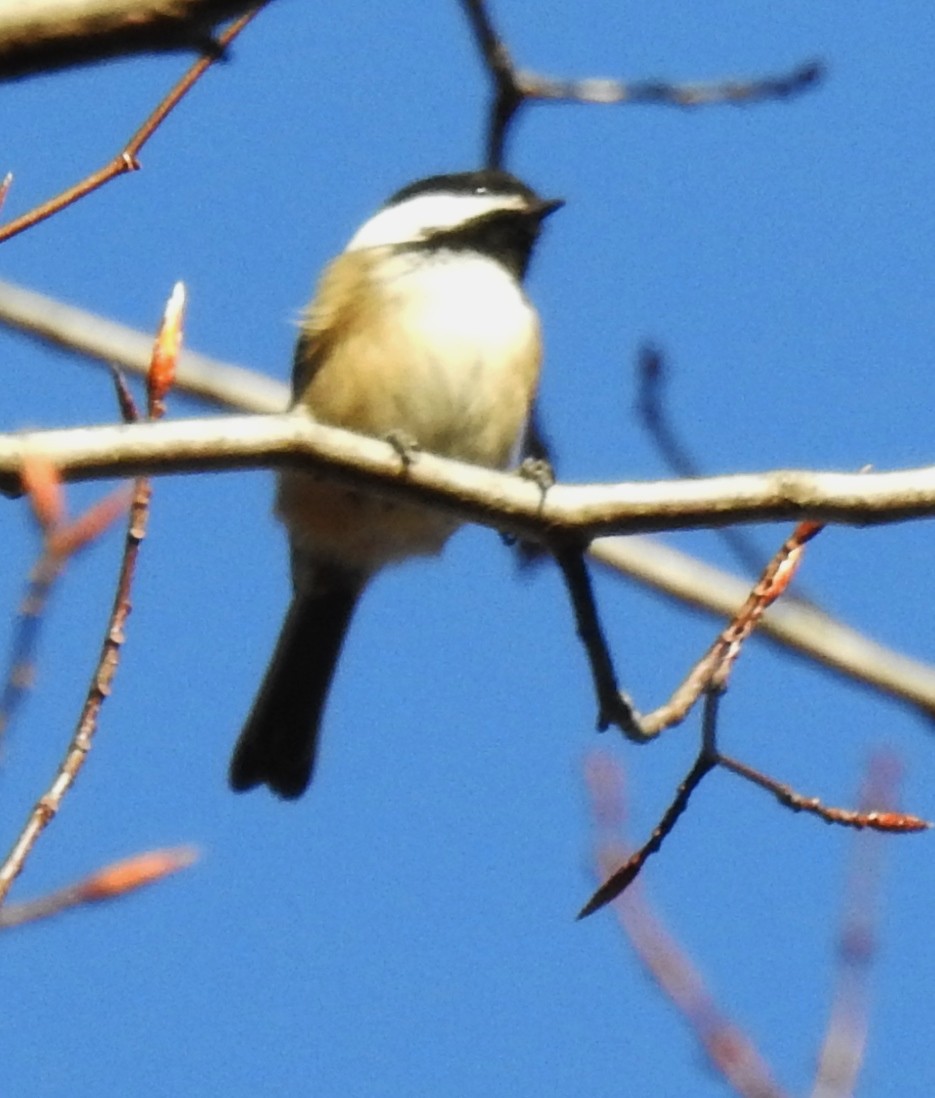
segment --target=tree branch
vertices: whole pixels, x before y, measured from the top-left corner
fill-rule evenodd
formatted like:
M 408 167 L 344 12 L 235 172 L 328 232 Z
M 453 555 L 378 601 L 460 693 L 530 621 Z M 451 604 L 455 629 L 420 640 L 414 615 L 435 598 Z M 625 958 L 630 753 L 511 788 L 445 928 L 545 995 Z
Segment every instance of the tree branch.
M 920 708 L 929 716 L 935 714 L 935 668 L 879 644 L 814 607 L 788 600 L 771 607 L 760 628 L 764 635 L 858 681 Z M 106 365 L 115 364 L 135 374 L 145 375 L 150 363 L 152 335 L 20 286 L 0 281 L 0 323 L 50 345 Z M 681 602 L 729 619 L 748 595 L 750 583 L 653 538 L 630 536 L 601 538 L 590 544 L 590 555 L 604 565 Z M 183 350 L 178 365 L 175 390 L 225 408 L 256 412 L 279 412 L 288 402 L 288 386 L 258 372 Z
M 212 50 L 206 53 L 190 67 L 148 116 L 120 152 L 104 165 L 61 193 L 0 227 L 0 242 L 7 240 L 45 220 L 119 176 L 140 169 L 139 153 L 169 115 L 208 69 L 222 56 L 222 52 L 260 12 L 263 1 L 229 26 L 220 37 Z M 9 188 L 10 178 L 9 174 L 4 181 L 4 192 Z
M 879 525 L 935 515 L 935 466 L 884 473 L 845 473 L 785 470 L 681 480 L 595 484 L 557 484 L 546 491 L 522 477 L 419 452 L 402 470 L 397 450 L 386 442 L 317 423 L 301 411 L 276 415 L 185 419 L 156 424 L 87 427 L 0 435 L 0 490 L 15 495 L 25 454 L 39 452 L 57 466 L 64 480 L 78 481 L 127 476 L 290 466 L 328 473 L 333 479 L 395 497 L 414 499 L 457 513 L 466 519 L 546 544 L 567 537 L 588 540 L 609 534 L 717 527 L 733 523 L 810 519 L 840 525 Z
M 0 82 L 131 54 L 192 50 L 215 55 L 220 49 L 212 34 L 218 24 L 256 6 L 257 0 L 7 0 L 0 8 Z
M 501 167 L 505 163 L 507 139 L 521 109 L 534 102 L 597 104 L 655 104 L 688 108 L 717 104 L 744 105 L 765 100 L 785 100 L 815 87 L 823 77 L 823 67 L 819 61 L 808 61 L 785 73 L 752 78 L 688 83 L 654 80 L 629 81 L 600 78 L 573 80 L 551 77 L 517 66 L 505 41 L 498 33 L 486 0 L 461 0 L 479 54 L 492 84 L 486 147 L 486 161 L 489 167 Z
M 143 377 L 148 373 L 152 350 L 153 335 L 18 285 L 0 281 L 0 323 L 44 343 L 109 367 L 116 366 Z M 289 386 L 256 371 L 208 357 L 189 350 L 182 350 L 177 368 L 176 390 L 224 408 L 259 413 L 278 412 L 285 409 L 289 401 Z
M 635 885 L 613 902 L 614 914 L 650 978 L 680 1013 L 706 1055 L 712 1068 L 741 1098 L 789 1098 L 773 1079 L 770 1067 L 744 1029 L 729 1019 L 712 994 L 694 961 L 684 947 L 665 926 L 643 892 Z M 625 835 L 626 806 L 624 796 L 623 772 L 608 756 L 596 755 L 586 763 L 586 775 L 596 833 L 595 864 L 599 879 L 603 880 L 630 857 L 632 852 Z
M 131 610 L 131 593 L 141 546 L 147 532 L 152 492 L 150 480 L 140 477 L 134 484 L 122 554 L 111 610 L 104 633 L 98 662 L 94 670 L 74 733 L 51 785 L 36 803 L 0 869 L 0 906 L 3 902 L 41 835 L 58 812 L 65 796 L 73 786 L 86 761 L 97 731 L 101 708 L 111 692 L 126 634 L 126 623 Z M 166 396 L 171 387 L 181 341 L 185 301 L 185 287 L 178 282 L 169 298 L 151 354 L 151 366 L 147 380 L 147 410 L 151 420 L 158 420 L 164 413 Z M 118 401 L 125 418 L 132 423 L 138 420 L 138 412 L 118 373 L 115 377 Z
M 813 606 L 790 599 L 772 605 L 757 630 L 784 646 L 849 677 L 918 707 L 929 717 L 935 716 L 935 667 L 883 646 Z M 590 554 L 596 560 L 672 598 L 720 616 L 732 617 L 749 593 L 750 581 L 730 574 L 654 538 L 633 536 L 599 539 L 590 546 Z

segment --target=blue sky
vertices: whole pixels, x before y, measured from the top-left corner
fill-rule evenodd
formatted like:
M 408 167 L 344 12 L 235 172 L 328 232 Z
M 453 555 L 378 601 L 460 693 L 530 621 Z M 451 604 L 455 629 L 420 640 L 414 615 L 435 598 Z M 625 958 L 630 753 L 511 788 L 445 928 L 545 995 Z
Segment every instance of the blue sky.
M 194 841 L 205 853 L 194 871 L 124 901 L 7 935 L 1 1036 L 10 1095 L 425 1095 L 722 1095 L 678 1017 L 646 981 L 608 912 L 579 925 L 573 916 L 592 888 L 582 766 L 586 752 L 602 746 L 628 768 L 635 837 L 647 834 L 695 751 L 693 722 L 642 749 L 594 732 L 589 680 L 555 572 L 520 581 L 496 536 L 475 528 L 459 534 L 441 561 L 403 566 L 375 583 L 356 622 L 327 713 L 322 763 L 310 795 L 295 805 L 226 790 L 227 757 L 271 649 L 288 594 L 283 541 L 269 513 L 270 477 L 252 472 L 159 482 L 122 665 L 92 759 L 16 890 L 34 896 L 138 849 Z M 817 56 L 829 64 L 827 83 L 789 103 L 686 112 L 659 108 L 539 107 L 520 120 L 509 166 L 568 207 L 550 221 L 530 278 L 548 341 L 542 398 L 562 477 L 584 481 L 664 477 L 662 462 L 632 415 L 634 352 L 651 337 L 671 358 L 671 416 L 707 471 L 897 468 L 931 461 L 935 160 L 931 138 L 931 13 L 926 5 L 704 4 L 549 4 L 503 0 L 496 12 L 521 63 L 552 74 L 702 79 L 780 71 Z M 2 248 L 2 277 L 150 329 L 174 280 L 189 285 L 188 345 L 285 379 L 297 315 L 321 267 L 387 194 L 415 177 L 477 164 L 486 87 L 456 4 L 311 5 L 274 3 L 143 152 L 143 168 Z M 805 1093 L 828 1008 L 839 910 L 853 835 L 783 811 L 766 795 L 718 773 L 646 873 L 647 888 L 729 1012 L 752 1033 L 790 1092 Z M 887 744 L 905 764 L 904 804 L 935 817 L 932 727 L 916 714 L 758 642 L 744 653 L 723 708 L 723 739 L 732 752 L 830 803 L 851 804 L 870 750 Z M 163 57 L 3 87 L 1 169 L 16 172 L 11 214 L 49 196 L 116 152 L 184 63 Z M 925 836 L 889 841 L 864 1095 L 933 1093 L 933 840 Z M 61 755 L 96 655 L 120 547 L 112 535 L 73 566 L 48 619 L 38 689 L 5 748 L 0 825 L 8 843 Z M 831 612 L 921 659 L 932 658 L 931 529 L 923 522 L 884 530 L 831 530 L 810 547 L 802 582 Z M 660 702 L 714 635 L 717 623 L 602 575 L 598 593 L 623 681 L 644 707 Z M 4 333 L 3 429 L 113 421 L 113 397 L 105 373 Z M 36 546 L 22 505 L 6 503 L 0 605 L 12 613 Z M 671 539 L 717 563 L 731 563 L 710 533 Z M 786 535 L 780 526 L 754 535 L 769 550 Z M 195 403 L 176 398 L 171 415 L 198 414 Z M 74 488 L 75 507 L 101 488 Z

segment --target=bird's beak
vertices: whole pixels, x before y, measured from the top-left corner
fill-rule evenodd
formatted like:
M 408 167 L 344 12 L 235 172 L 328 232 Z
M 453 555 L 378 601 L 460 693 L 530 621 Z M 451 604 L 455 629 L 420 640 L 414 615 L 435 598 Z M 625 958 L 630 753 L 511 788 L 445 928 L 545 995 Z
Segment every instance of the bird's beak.
M 565 200 L 557 198 L 555 199 L 542 199 L 531 205 L 528 212 L 539 220 L 543 220 L 565 205 Z

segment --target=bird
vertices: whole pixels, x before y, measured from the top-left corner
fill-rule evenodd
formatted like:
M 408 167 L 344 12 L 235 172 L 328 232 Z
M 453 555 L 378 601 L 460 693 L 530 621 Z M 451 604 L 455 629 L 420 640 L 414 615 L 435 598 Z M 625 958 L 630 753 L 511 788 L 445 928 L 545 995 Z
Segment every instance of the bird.
M 345 248 L 324 270 L 312 300 L 302 314 L 293 367 L 292 404 L 320 422 L 481 466 L 503 469 L 516 465 L 523 454 L 537 390 L 542 352 L 539 316 L 522 285 L 543 221 L 565 202 L 543 198 L 513 174 L 494 168 L 421 178 L 397 191 L 356 231 Z M 438 554 L 459 524 L 458 519 L 417 503 L 397 501 L 335 483 L 320 474 L 288 469 L 279 473 L 275 509 L 289 537 L 293 595 L 272 659 L 234 750 L 228 776 L 233 791 L 245 791 L 264 784 L 282 799 L 295 800 L 307 789 L 315 765 L 322 715 L 345 638 L 361 596 L 371 577 L 384 567 L 410 557 Z

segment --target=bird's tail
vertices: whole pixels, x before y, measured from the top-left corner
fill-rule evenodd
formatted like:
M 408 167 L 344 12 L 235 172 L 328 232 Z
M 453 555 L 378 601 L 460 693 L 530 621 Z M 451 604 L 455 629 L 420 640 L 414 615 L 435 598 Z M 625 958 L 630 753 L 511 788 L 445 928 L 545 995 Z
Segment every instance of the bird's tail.
M 270 664 L 252 710 L 238 740 L 230 763 L 229 780 L 234 791 L 244 791 L 263 783 L 286 800 L 299 797 L 308 786 L 315 761 L 321 716 L 343 642 L 363 587 L 357 576 L 338 583 L 332 574 L 329 584 L 317 584 L 312 591 L 296 590 Z

